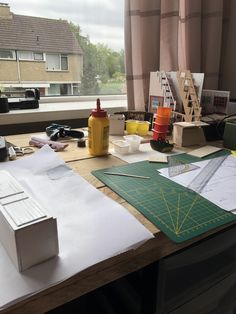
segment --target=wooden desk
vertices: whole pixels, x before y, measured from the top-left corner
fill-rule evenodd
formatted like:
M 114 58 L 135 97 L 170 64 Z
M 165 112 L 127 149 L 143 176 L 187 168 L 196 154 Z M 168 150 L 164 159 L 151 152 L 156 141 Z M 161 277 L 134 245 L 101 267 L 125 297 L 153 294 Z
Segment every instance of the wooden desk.
M 6 310 L 0 311 L 3 313 L 40 313 L 48 311 L 65 303 L 79 297 L 104 285 L 124 276 L 140 269 L 169 255 L 189 247 L 193 244 L 206 239 L 232 227 L 224 226 L 185 243 L 177 244 L 171 241 L 157 228 L 133 207 L 105 186 L 91 174 L 92 170 L 105 168 L 124 164 L 125 162 L 111 155 L 100 157 L 91 157 L 88 153 L 87 148 L 78 148 L 75 141 L 71 141 L 67 150 L 58 153 L 63 160 L 76 172 L 97 188 L 110 197 L 123 205 L 128 210 L 145 226 L 155 235 L 154 239 L 150 240 L 136 250 L 132 250 L 119 255 L 99 263 L 75 275 L 67 280 L 27 298 L 26 300 L 20 301 Z M 30 135 L 6 136 L 6 140 L 21 147 L 28 146 Z

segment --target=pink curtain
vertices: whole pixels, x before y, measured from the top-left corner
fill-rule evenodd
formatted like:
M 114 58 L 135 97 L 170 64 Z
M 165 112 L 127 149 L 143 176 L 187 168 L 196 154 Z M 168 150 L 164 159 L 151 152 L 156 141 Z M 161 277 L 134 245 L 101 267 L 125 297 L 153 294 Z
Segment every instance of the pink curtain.
M 125 3 L 125 50 L 126 64 L 127 86 L 128 103 L 129 109 L 144 110 L 149 90 L 149 72 L 159 69 L 160 51 L 160 0 L 127 0 Z
M 223 75 L 220 71 L 224 68 L 224 61 L 226 58 L 223 53 L 225 44 L 229 41 L 226 36 L 228 32 L 226 23 L 230 10 L 231 0 L 125 0 L 125 47 L 128 103 L 129 109 L 142 110 L 146 110 L 147 108 L 149 93 L 149 81 L 150 71 L 162 70 L 166 71 L 189 70 L 192 72 L 201 72 L 205 73 L 204 88 L 214 89 L 218 89 Z

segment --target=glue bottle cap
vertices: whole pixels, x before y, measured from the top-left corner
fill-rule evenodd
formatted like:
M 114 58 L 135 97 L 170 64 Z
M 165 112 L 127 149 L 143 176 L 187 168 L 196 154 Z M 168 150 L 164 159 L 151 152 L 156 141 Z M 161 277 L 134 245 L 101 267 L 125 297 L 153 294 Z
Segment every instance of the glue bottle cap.
M 97 108 L 92 110 L 92 116 L 97 117 L 105 117 L 107 116 L 107 112 L 105 110 L 101 109 L 100 104 L 100 100 L 98 97 L 97 102 L 96 104 Z

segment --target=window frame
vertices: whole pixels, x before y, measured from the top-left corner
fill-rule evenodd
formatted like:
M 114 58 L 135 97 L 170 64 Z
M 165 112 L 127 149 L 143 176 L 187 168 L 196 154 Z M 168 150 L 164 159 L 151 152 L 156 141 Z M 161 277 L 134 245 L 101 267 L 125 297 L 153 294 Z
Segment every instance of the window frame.
M 17 51 L 18 60 L 21 61 L 45 61 L 44 53 L 42 52 L 21 50 Z M 29 58 L 23 56 L 22 58 L 21 54 L 23 54 L 23 52 L 26 56 L 28 53 Z M 41 60 L 40 58 L 36 58 L 36 55 L 40 55 L 42 56 Z

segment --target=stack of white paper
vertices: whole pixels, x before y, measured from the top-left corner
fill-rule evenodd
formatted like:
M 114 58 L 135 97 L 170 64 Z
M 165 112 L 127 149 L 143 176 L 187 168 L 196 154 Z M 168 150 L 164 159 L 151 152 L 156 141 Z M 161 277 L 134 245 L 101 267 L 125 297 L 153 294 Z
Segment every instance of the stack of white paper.
M 49 146 L 45 146 L 39 151 L 28 157 L 18 160 L 0 164 L 0 169 L 8 170 L 19 182 L 22 187 L 44 208 L 53 216 L 57 217 L 58 234 L 60 251 L 59 256 L 26 270 L 21 275 L 10 261 L 4 249 L 0 245 L 0 286 L 5 288 L 0 292 L 0 309 L 4 308 L 18 300 L 63 280 L 97 263 L 130 249 L 134 249 L 149 239 L 153 238 L 152 234 L 123 207 L 97 190 L 85 180 L 70 169 Z

